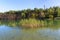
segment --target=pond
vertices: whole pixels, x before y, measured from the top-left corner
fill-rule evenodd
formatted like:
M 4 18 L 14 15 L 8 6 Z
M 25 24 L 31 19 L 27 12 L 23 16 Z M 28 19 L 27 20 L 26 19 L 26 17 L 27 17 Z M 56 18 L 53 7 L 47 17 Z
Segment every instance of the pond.
M 41 28 L 28 29 L 15 27 L 11 27 L 6 25 L 0 25 L 0 40 L 60 40 L 60 34 L 59 21 L 55 22 L 54 20 L 54 23 L 55 27 L 47 27 L 43 28 L 45 27 Z M 48 24 L 49 24 L 49 23 L 48 22 Z M 48 25 L 47 24 L 47 26 L 48 26 Z

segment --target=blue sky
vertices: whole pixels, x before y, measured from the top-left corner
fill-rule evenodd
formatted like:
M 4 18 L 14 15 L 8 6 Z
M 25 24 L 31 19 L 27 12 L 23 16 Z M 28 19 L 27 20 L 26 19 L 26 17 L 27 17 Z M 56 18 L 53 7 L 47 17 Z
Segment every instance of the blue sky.
M 12 10 L 19 10 L 26 9 L 31 8 L 29 9 L 38 8 L 43 8 L 44 4 L 46 7 L 47 8 L 55 6 L 60 6 L 60 0 L 0 0 L 0 12 L 2 12 Z

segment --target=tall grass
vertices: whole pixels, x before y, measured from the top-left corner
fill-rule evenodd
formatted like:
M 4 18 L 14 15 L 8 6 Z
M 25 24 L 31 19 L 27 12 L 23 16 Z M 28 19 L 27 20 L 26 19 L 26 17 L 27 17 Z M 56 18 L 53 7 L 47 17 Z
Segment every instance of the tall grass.
M 7 26 L 11 26 L 11 27 L 23 27 L 23 28 L 38 28 L 39 26 L 40 28 L 43 27 L 44 28 L 44 27 L 55 27 L 56 26 L 56 27 L 58 26 L 59 27 L 60 26 L 59 23 L 60 21 L 59 22 L 55 20 L 37 20 L 37 19 L 32 19 L 30 18 L 30 19 L 22 19 L 18 21 L 0 21 L 0 25 L 7 25 Z M 56 25 L 58 25 L 56 26 Z
M 20 19 L 19 25 L 23 27 L 31 28 L 35 28 L 44 26 L 44 21 L 42 21 L 34 19 L 22 19 L 21 21 Z

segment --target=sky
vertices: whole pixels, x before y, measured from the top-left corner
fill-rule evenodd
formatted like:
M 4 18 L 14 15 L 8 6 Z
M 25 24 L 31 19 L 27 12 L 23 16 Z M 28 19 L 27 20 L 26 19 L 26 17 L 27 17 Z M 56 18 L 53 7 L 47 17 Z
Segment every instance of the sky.
M 44 4 L 46 8 L 47 8 L 55 6 L 60 6 L 60 0 L 0 0 L 0 12 L 3 12 L 11 10 L 20 10 L 27 9 L 31 8 L 29 9 L 38 8 L 44 8 Z

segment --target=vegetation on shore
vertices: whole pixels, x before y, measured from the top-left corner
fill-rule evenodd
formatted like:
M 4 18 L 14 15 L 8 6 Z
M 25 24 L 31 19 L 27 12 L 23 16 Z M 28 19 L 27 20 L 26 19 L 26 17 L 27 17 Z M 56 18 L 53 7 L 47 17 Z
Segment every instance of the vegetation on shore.
M 48 23 L 49 25 L 52 24 L 53 22 L 46 23 L 49 22 L 45 20 L 53 20 L 57 18 L 57 17 L 60 17 L 60 7 L 51 7 L 46 9 L 38 8 L 40 9 L 36 8 L 32 9 L 33 10 L 29 9 L 16 11 L 10 11 L 2 13 L 0 13 L 0 20 L 5 21 L 5 24 L 4 22 L 0 22 L 0 25 L 2 23 L 7 25 L 11 25 L 15 27 L 16 26 L 20 26 L 30 28 L 43 27 L 45 27 Z M 58 18 L 58 19 L 59 19 L 60 18 Z M 9 21 L 10 21 L 10 22 L 9 23 Z M 49 24 L 49 23 L 50 23 L 51 24 Z
M 17 11 L 13 11 L 13 10 L 7 12 L 1 13 L 0 14 L 0 20 L 18 20 L 25 19 L 34 18 L 39 20 L 50 19 L 55 19 L 56 17 L 60 17 L 60 7 L 49 7 L 51 8 L 43 9 L 41 8 L 37 9 L 39 8 L 30 9 L 26 9 Z
M 33 19 L 22 19 L 19 23 L 20 26 L 28 28 L 34 28 L 41 27 L 41 24 L 39 20 Z
M 42 27 L 52 27 L 59 24 L 57 23 L 58 21 L 54 21 L 54 20 L 37 20 L 37 19 L 32 19 L 30 18 L 30 19 L 22 19 L 18 21 L 0 21 L 0 25 L 6 25 L 11 27 L 21 27 L 21 28 L 42 28 Z M 60 21 L 59 22 L 60 22 Z

